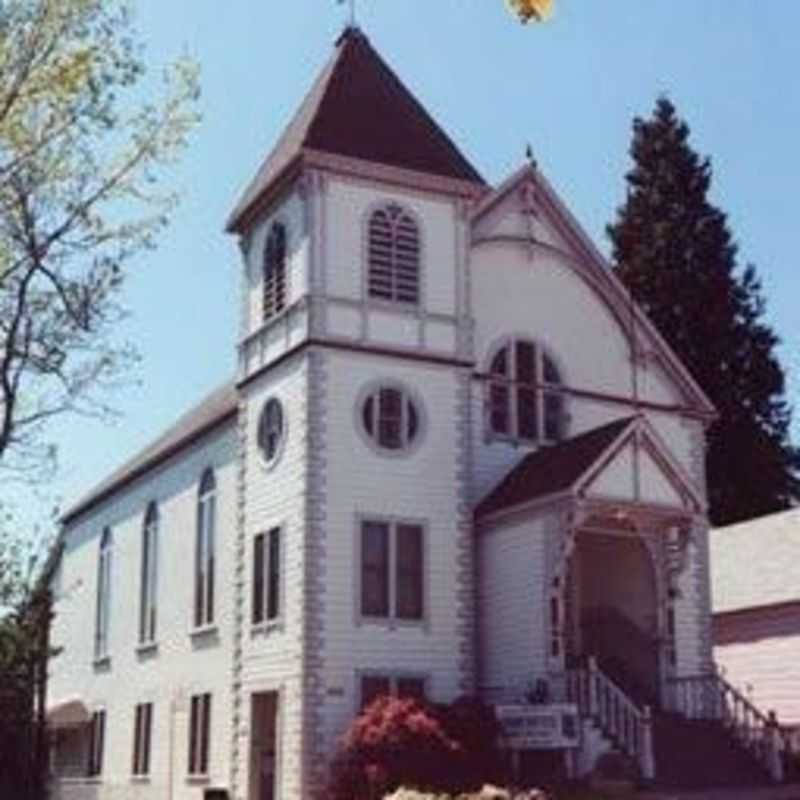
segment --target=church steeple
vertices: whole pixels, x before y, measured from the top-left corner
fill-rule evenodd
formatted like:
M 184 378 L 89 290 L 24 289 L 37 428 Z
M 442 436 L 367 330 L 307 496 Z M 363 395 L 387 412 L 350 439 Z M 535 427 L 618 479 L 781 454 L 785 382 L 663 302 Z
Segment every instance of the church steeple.
M 234 233 L 242 228 L 261 198 L 278 182 L 299 165 L 307 154 L 314 152 L 346 157 L 472 183 L 486 185 L 482 177 L 374 49 L 366 36 L 358 27 L 349 25 L 338 39 L 334 55 L 322 71 L 294 117 L 248 187 L 228 220 L 227 229 Z

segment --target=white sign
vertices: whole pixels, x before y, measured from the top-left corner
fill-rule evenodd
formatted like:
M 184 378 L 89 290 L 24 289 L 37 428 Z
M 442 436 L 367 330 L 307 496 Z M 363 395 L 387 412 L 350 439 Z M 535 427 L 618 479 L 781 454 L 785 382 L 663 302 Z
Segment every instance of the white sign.
M 579 718 L 577 706 L 569 704 L 550 704 L 546 705 L 495 705 L 496 717 L 503 731 L 506 744 L 512 749 L 522 749 L 541 750 L 578 748 L 580 735 Z

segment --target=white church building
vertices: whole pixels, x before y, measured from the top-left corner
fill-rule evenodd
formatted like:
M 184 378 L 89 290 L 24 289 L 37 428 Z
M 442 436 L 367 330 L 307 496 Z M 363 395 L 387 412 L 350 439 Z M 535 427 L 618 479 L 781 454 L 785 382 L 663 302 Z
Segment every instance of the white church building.
M 237 374 L 71 508 L 64 517 L 51 640 L 62 652 L 52 662 L 48 694 L 55 798 L 285 800 L 315 796 L 340 736 L 366 701 L 380 693 L 420 695 L 438 703 L 475 693 L 494 703 L 571 702 L 581 711 L 580 742 L 569 769 L 585 774 L 599 753 L 614 746 L 637 760 L 645 778 L 659 777 L 658 716 L 664 711 L 720 717 L 706 690 L 720 685 L 713 668 L 703 436 L 715 412 L 705 395 L 612 274 L 607 263 L 534 163 L 526 163 L 498 187 L 488 185 L 356 28 L 350 28 L 226 223 L 241 245 L 241 316 Z

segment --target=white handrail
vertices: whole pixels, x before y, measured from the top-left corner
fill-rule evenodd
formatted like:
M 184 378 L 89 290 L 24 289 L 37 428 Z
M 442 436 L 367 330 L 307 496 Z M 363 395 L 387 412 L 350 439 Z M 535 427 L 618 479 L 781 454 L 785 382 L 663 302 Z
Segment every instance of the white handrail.
M 672 709 L 690 719 L 715 719 L 725 725 L 739 744 L 752 754 L 755 759 L 766 769 L 775 783 L 783 780 L 782 751 L 784 747 L 784 741 L 774 712 L 766 714 L 761 711 L 747 698 L 718 674 L 710 674 L 672 678 L 669 683 Z
M 610 679 L 597 667 L 596 659 L 590 657 L 586 668 L 567 671 L 567 694 L 569 701 L 577 705 L 581 714 L 593 717 L 597 722 L 603 734 L 611 738 L 621 750 L 637 762 L 644 779 L 651 780 L 655 777 L 655 768 L 652 739 L 652 721 L 649 707 L 640 711 L 633 701 Z

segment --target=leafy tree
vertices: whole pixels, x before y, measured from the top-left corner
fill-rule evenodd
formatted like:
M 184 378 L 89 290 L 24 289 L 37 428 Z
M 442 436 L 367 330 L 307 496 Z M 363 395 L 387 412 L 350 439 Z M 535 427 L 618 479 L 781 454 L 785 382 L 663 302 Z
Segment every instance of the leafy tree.
M 668 98 L 659 98 L 651 118 L 634 120 L 631 153 L 634 164 L 627 176 L 628 197 L 608 231 L 613 244 L 614 269 L 716 406 L 720 417 L 709 429 L 707 471 L 711 519 L 715 525 L 726 524 L 789 507 L 800 495 L 800 453 L 789 441 L 790 409 L 785 398 L 784 374 L 775 352 L 779 340 L 764 319 L 765 301 L 754 266 L 741 267 L 725 215 L 707 199 L 712 177 L 710 160 L 699 156 L 689 144 L 689 129 Z
M 155 234 L 165 225 L 175 196 L 156 189 L 160 169 L 179 153 L 196 118 L 197 76 L 193 65 L 182 60 L 166 71 L 163 90 L 143 85 L 144 71 L 126 0 L 6 0 L 0 4 L 0 468 L 37 474 L 51 462 L 51 452 L 43 440 L 43 423 L 62 412 L 102 412 L 99 390 L 129 369 L 132 349 L 113 340 L 114 327 L 123 312 L 118 298 L 126 261 L 154 243 Z
M 14 519 L 5 513 L 0 520 L 0 797 L 44 798 L 47 761 L 45 715 L 47 664 L 52 653 L 49 642 L 49 625 L 51 614 L 51 599 L 48 583 L 56 558 L 47 559 L 47 541 L 40 535 L 23 535 L 15 532 Z

